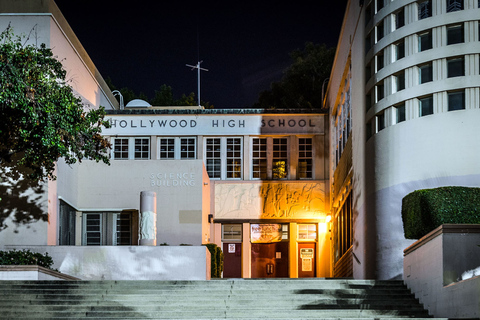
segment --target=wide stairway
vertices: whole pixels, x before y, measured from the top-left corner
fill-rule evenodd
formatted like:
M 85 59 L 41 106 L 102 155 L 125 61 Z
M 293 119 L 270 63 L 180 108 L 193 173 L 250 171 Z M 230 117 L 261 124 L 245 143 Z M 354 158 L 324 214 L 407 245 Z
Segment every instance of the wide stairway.
M 333 319 L 362 319 L 429 318 L 428 313 L 401 281 L 383 281 L 332 279 L 294 279 L 262 280 L 231 279 L 227 280 L 195 281 L 0 281 L 0 319 Z

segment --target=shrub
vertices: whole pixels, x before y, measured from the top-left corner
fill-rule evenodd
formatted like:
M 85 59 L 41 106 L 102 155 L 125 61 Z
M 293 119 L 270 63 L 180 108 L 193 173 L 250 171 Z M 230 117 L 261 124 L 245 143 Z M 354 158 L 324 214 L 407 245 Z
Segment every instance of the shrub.
M 215 244 L 211 243 L 205 245 L 208 249 L 211 255 L 211 277 L 214 278 L 220 278 L 223 271 L 223 254 L 222 250 Z
M 404 197 L 402 201 L 402 217 L 405 234 L 406 239 L 419 239 L 442 224 L 480 224 L 480 188 L 456 187 L 439 187 L 441 188 L 417 190 Z
M 44 254 L 31 252 L 30 250 L 24 250 L 26 249 L 18 251 L 17 250 L 5 251 L 0 251 L 0 265 L 36 265 L 57 271 L 58 273 L 58 270 L 52 268 L 53 263 L 53 259 L 46 253 Z

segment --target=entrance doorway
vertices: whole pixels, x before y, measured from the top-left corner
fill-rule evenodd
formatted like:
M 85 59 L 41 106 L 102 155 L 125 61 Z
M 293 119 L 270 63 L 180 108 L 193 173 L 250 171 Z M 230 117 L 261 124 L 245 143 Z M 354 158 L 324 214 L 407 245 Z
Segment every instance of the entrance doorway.
M 243 243 L 223 243 L 224 265 L 223 278 L 242 278 L 241 270 L 242 252 L 241 248 Z
M 300 278 L 313 277 L 317 276 L 316 275 L 316 244 L 311 242 L 309 243 L 298 243 L 298 277 Z
M 288 252 L 289 246 L 289 242 L 277 242 L 273 243 L 251 243 L 251 259 L 252 257 L 251 274 L 251 278 L 289 278 L 289 273 L 288 265 L 289 263 L 289 257 Z

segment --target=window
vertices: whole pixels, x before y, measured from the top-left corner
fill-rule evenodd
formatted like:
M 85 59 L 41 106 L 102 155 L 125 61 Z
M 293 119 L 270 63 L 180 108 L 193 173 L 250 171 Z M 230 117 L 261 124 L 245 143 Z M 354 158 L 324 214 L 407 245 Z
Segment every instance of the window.
M 370 122 L 367 122 L 366 127 L 366 140 L 368 141 L 372 136 L 372 121 L 368 121 Z
M 297 239 L 302 240 L 316 240 L 317 238 L 317 225 L 315 224 L 298 224 L 298 230 L 297 228 L 298 234 Z
M 394 75 L 394 88 L 393 92 L 397 92 L 405 89 L 405 72 L 403 71 Z
M 376 94 L 376 103 L 377 103 L 382 99 L 384 98 L 384 85 L 382 81 L 375 86 Z
M 376 72 L 380 71 L 384 66 L 384 56 L 383 52 L 381 52 L 377 54 L 376 59 Z
M 465 109 L 465 92 L 463 91 L 456 91 L 454 92 L 449 92 L 447 93 L 448 97 L 448 111 L 452 111 Z
M 464 76 L 465 72 L 465 67 L 464 58 L 460 57 L 458 58 L 447 59 L 447 76 L 448 78 L 460 76 Z
M 59 245 L 75 245 L 75 231 L 76 213 L 75 209 L 60 199 L 59 208 Z
M 114 152 L 114 159 L 127 159 L 129 158 L 128 151 L 128 138 L 115 138 L 114 140 L 114 144 L 113 148 Z
M 132 245 L 132 215 L 129 213 L 121 213 L 117 214 L 113 214 L 114 218 L 113 220 L 115 224 L 114 235 L 114 245 Z
M 400 60 L 401 59 L 405 57 L 405 45 L 404 40 L 403 40 L 395 44 L 394 45 L 394 61 Z
M 252 141 L 252 179 L 260 179 L 264 180 L 267 179 L 267 138 L 253 138 Z
M 90 246 L 93 245 L 130 245 L 135 244 L 134 239 L 139 236 L 133 232 L 135 227 L 133 216 L 138 213 L 135 211 L 124 211 L 120 212 L 105 212 L 83 213 L 83 232 L 82 245 Z
M 376 11 L 377 13 L 384 7 L 384 3 L 383 1 L 385 0 L 376 0 Z
M 393 16 L 394 20 L 394 30 L 396 30 L 404 26 L 405 24 L 405 15 L 403 7 L 401 10 L 396 12 Z
M 158 159 L 196 159 L 196 137 L 166 137 L 164 138 L 158 138 Z
M 403 104 L 400 104 L 395 107 L 396 111 L 396 123 L 398 123 L 402 122 L 406 120 L 405 107 L 405 103 L 401 103 Z
M 298 161 L 298 179 L 308 179 L 313 177 L 313 172 L 312 168 L 313 164 L 313 151 L 312 138 L 298 138 L 298 148 L 299 152 Z
M 367 83 L 370 78 L 371 78 L 372 74 L 371 63 L 370 63 L 366 66 L 365 71 L 365 77 L 366 77 L 365 79 Z
M 137 159 L 149 159 L 149 143 L 150 139 L 146 138 L 140 138 L 138 139 L 134 139 L 134 143 L 135 149 L 134 158 Z
M 206 168 L 210 178 L 215 179 L 242 179 L 243 139 L 239 137 L 219 137 L 217 138 L 207 138 L 205 141 L 206 147 L 205 156 Z
M 231 179 L 232 178 L 241 178 L 242 168 L 241 169 L 242 157 L 242 138 L 226 138 L 226 150 L 227 148 L 226 156 L 226 160 L 227 178 Z
M 149 160 L 150 156 L 150 138 L 146 137 L 124 137 L 120 138 L 113 138 L 113 159 L 117 160 L 138 159 L 138 160 L 145 159 Z
M 424 116 L 433 114 L 433 96 L 427 96 L 429 97 L 420 98 L 419 101 L 419 106 L 420 116 Z
M 283 179 L 287 178 L 288 172 L 288 138 L 273 138 L 273 146 L 272 169 L 272 179 Z
M 218 179 L 221 178 L 221 138 L 207 138 L 206 141 L 206 155 L 205 159 L 206 163 L 206 169 L 210 178 Z
M 377 132 L 379 132 L 385 128 L 385 116 L 383 112 L 381 113 L 380 113 L 376 116 L 377 126 Z
M 334 239 L 333 238 L 334 254 L 334 259 L 336 263 L 349 249 L 352 245 L 353 241 L 353 222 L 352 197 L 351 192 L 347 197 L 344 203 L 341 207 L 336 213 L 332 223 Z
M 464 28 L 463 24 L 458 24 L 460 25 L 455 25 L 447 26 L 447 45 L 450 45 L 464 42 Z
M 222 241 L 242 241 L 242 225 L 240 224 L 222 224 Z
M 447 13 L 448 12 L 453 12 L 457 11 L 465 9 L 464 8 L 464 1 L 462 0 L 446 0 Z
M 376 27 L 376 42 L 380 41 L 384 36 L 384 26 L 383 19 Z
M 367 25 L 370 21 L 373 15 L 373 9 L 372 2 L 368 4 L 365 11 L 365 25 Z
M 432 1 L 430 0 L 426 1 L 422 1 L 418 2 L 418 20 L 424 19 L 432 16 Z
M 372 46 L 373 41 L 372 36 L 372 35 L 370 32 L 365 39 L 365 54 L 368 53 L 368 52 Z
M 431 49 L 433 47 L 432 42 L 432 34 L 431 30 L 420 34 L 419 33 L 418 39 L 419 37 L 419 52 Z
M 102 213 L 89 213 L 83 215 L 84 227 L 84 242 L 83 244 L 88 246 L 93 245 L 102 245 L 102 223 L 103 217 Z
M 429 82 L 433 80 L 433 69 L 431 61 L 430 63 L 429 63 L 419 66 L 419 83 L 421 84 Z

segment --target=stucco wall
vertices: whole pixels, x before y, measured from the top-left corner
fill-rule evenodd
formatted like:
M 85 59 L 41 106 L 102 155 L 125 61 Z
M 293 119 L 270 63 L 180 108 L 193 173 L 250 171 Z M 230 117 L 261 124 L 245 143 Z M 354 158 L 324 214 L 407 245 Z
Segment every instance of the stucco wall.
M 202 203 L 204 191 L 208 197 L 209 187 L 208 180 L 205 180 L 203 161 L 199 160 L 112 160 L 110 166 L 92 161 L 84 161 L 78 167 L 78 211 L 114 211 L 128 209 L 140 209 L 140 191 L 151 191 L 156 192 L 157 211 L 157 244 L 166 243 L 170 245 L 189 244 L 198 245 L 205 242 L 205 234 L 209 229 L 202 230 L 202 221 L 206 220 L 209 212 L 203 211 L 208 207 Z M 207 238 L 211 235 L 207 234 Z
M 480 275 L 461 282 L 457 280 L 464 271 L 480 266 L 480 249 L 478 245 L 480 241 L 480 225 L 443 225 L 421 239 L 405 250 L 404 269 L 404 281 L 420 301 L 428 310 L 430 314 L 436 317 L 455 318 L 478 318 L 480 314 Z
M 210 280 L 210 254 L 206 246 L 94 246 L 90 247 L 74 246 L 2 246 L 2 250 L 19 249 L 28 249 L 34 252 L 47 253 L 51 256 L 54 262 L 53 268 L 57 269 L 61 272 L 85 280 Z

